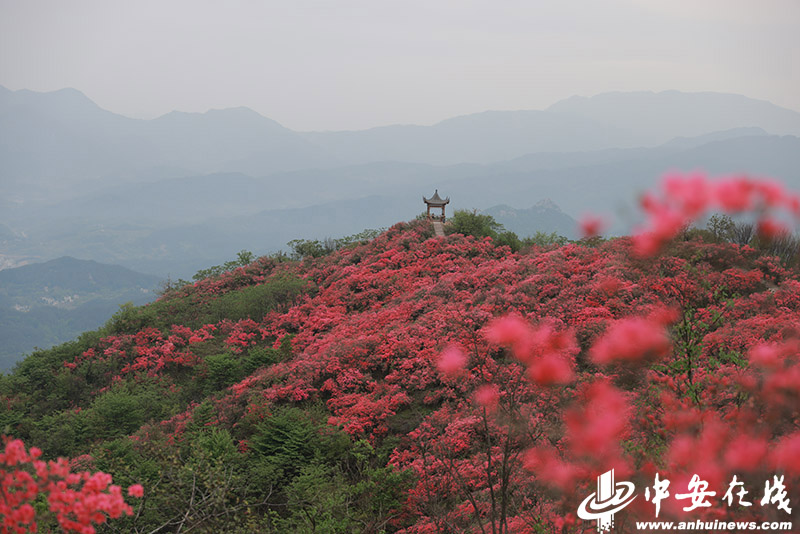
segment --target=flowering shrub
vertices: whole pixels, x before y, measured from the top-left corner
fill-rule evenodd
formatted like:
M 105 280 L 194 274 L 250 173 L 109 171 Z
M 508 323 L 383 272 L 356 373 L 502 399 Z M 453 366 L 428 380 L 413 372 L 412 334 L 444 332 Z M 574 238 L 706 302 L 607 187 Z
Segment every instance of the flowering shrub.
M 562 531 L 583 531 L 574 514 L 581 499 L 591 491 L 586 483 L 612 468 L 621 479 L 636 477 L 646 487 L 650 482 L 641 475 L 658 478 L 658 471 L 673 478 L 674 488 L 689 489 L 698 484 L 715 489 L 707 495 L 719 495 L 740 488 L 739 503 L 744 502 L 745 482 L 755 489 L 767 480 L 760 509 L 746 502 L 737 509 L 699 510 L 700 517 L 724 519 L 791 520 L 790 500 L 784 488 L 800 485 L 800 433 L 797 429 L 800 374 L 800 339 L 796 311 L 764 314 L 764 308 L 725 306 L 701 282 L 740 295 L 763 291 L 764 272 L 731 268 L 702 277 L 684 275 L 679 261 L 649 284 L 671 308 L 656 309 L 646 315 L 623 317 L 610 322 L 601 336 L 595 337 L 587 352 L 590 360 L 601 367 L 602 372 L 576 378 L 568 373 L 568 363 L 558 358 L 558 372 L 543 375 L 541 353 L 550 354 L 571 346 L 568 336 L 549 327 L 533 328 L 513 314 L 492 321 L 485 330 L 486 340 L 509 347 L 515 358 L 526 365 L 530 382 L 544 385 L 578 383 L 575 389 L 562 394 L 572 407 L 564 410 L 557 442 L 533 443 L 524 455 L 524 466 L 538 480 L 559 490 L 561 507 L 548 509 L 550 526 Z M 738 177 L 711 183 L 700 175 L 685 177 L 670 175 L 664 179 L 662 199 L 646 194 L 642 205 L 650 217 L 649 229 L 633 237 L 633 248 L 641 256 L 652 256 L 664 248 L 687 223 L 711 206 L 731 211 L 757 210 L 760 217 L 759 232 L 770 237 L 786 230 L 770 218 L 770 209 L 786 208 L 796 217 L 800 217 L 798 197 L 787 193 L 777 184 Z M 440 357 L 440 368 L 449 376 L 467 374 L 467 363 L 444 352 Z M 501 392 L 484 393 L 489 384 L 480 386 L 476 395 L 493 408 Z M 685 518 L 672 500 L 661 517 Z M 723 355 L 731 351 L 749 359 L 749 367 Z M 478 522 L 488 515 L 493 529 L 496 519 L 483 510 L 473 509 Z M 598 222 L 592 219 L 584 225 L 586 234 L 596 234 Z M 763 342 L 777 335 L 768 332 L 778 326 L 781 334 L 775 342 Z M 680 319 L 670 339 L 667 328 Z M 643 517 L 642 502 L 632 508 Z M 559 380 L 543 380 L 541 376 L 559 376 Z M 776 495 L 770 499 L 771 476 Z M 716 358 L 709 358 L 710 347 L 715 347 Z M 797 283 L 791 280 L 781 292 Z M 613 295 L 617 283 L 609 284 Z M 695 510 L 696 503 L 682 510 Z
M 649 256 L 657 252 L 678 233 L 683 226 L 698 218 L 710 209 L 718 209 L 730 213 L 755 212 L 758 216 L 758 233 L 771 239 L 786 231 L 786 227 L 775 218 L 775 212 L 785 211 L 796 218 L 800 218 L 800 196 L 786 192 L 781 184 L 766 180 L 755 180 L 743 175 L 711 181 L 701 173 L 691 175 L 669 174 L 663 178 L 660 197 L 653 194 L 642 196 L 641 205 L 648 218 L 648 225 L 635 238 L 635 248 L 640 255 Z
M 48 509 L 64 532 L 76 532 L 86 534 L 94 534 L 95 528 L 91 525 L 103 523 L 110 518 L 117 518 L 124 514 L 132 515 L 132 508 L 124 501 L 121 488 L 111 484 L 112 476 L 101 472 L 91 474 L 87 471 L 76 473 L 71 472 L 68 462 L 64 458 L 47 462 L 40 460 L 41 451 L 34 446 L 28 451 L 21 440 L 6 439 L 4 452 L 0 454 L 0 513 L 3 534 L 37 532 L 36 512 L 33 504 L 41 494 L 46 498 Z M 134 484 L 128 488 L 128 494 L 133 497 L 143 497 L 142 485 Z

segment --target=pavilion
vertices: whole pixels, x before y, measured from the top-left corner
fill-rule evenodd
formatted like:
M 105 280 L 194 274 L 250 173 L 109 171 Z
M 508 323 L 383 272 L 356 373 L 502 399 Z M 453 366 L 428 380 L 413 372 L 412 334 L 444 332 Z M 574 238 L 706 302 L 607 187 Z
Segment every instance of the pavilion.
M 438 194 L 438 189 L 436 189 L 434 195 L 430 198 L 422 197 L 427 207 L 427 220 L 438 220 L 444 223 L 445 221 L 445 207 L 450 201 L 449 197 L 442 199 Z M 431 214 L 431 208 L 441 208 L 441 216 L 438 217 Z

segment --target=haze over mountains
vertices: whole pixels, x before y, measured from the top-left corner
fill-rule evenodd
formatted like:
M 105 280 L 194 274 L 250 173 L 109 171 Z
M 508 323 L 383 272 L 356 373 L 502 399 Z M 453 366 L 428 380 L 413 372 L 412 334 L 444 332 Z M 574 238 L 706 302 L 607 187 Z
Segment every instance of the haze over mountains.
M 159 277 L 134 272 L 122 267 L 63 257 L 54 260 L 0 271 L 0 368 L 0 372 L 7 370 L 25 353 L 29 353 L 36 347 L 44 348 L 73 339 L 82 332 L 95 329 L 104 324 L 121 303 L 130 302 L 139 305 L 154 300 L 159 283 Z
M 704 169 L 713 173 L 744 171 L 771 176 L 800 187 L 800 113 L 742 96 L 712 93 L 619 93 L 569 98 L 540 111 L 492 111 L 457 117 L 429 126 L 398 125 L 353 132 L 295 132 L 246 108 L 209 111 L 203 114 L 174 112 L 152 120 L 131 119 L 103 110 L 74 88 L 48 93 L 0 90 L 0 265 L 7 267 L 66 255 L 117 264 L 161 276 L 188 277 L 198 269 L 230 259 L 243 248 L 260 254 L 280 250 L 290 239 L 336 237 L 413 218 L 424 209 L 420 198 L 437 188 L 453 200 L 448 209 L 501 207 L 496 218 L 518 233 L 565 232 L 566 222 L 587 211 L 623 214 L 613 232 L 625 232 L 634 221 L 624 216 L 627 207 L 667 169 Z M 520 214 L 547 199 L 530 228 L 519 227 Z

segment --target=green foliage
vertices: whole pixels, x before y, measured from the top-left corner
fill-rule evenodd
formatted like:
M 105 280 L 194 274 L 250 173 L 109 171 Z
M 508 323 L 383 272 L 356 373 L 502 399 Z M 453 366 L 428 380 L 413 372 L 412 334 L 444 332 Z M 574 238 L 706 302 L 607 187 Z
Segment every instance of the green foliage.
M 85 378 L 67 371 L 63 365 L 64 361 L 69 361 L 96 344 L 100 337 L 100 332 L 88 332 L 83 334 L 76 340 L 45 350 L 38 350 L 16 364 L 11 374 L 0 379 L 0 394 L 11 391 L 26 392 L 22 396 L 31 408 L 31 416 L 36 417 L 46 414 L 50 414 L 85 400 L 88 392 L 85 386 Z M 2 422 L 11 414 L 4 414 L 0 410 L 0 430 L 2 430 Z
M 151 307 L 146 306 L 140 307 L 135 306 L 131 301 L 120 305 L 118 311 L 106 322 L 105 329 L 111 333 L 117 333 L 136 332 L 146 327 L 151 326 L 157 321 L 157 312 L 158 304 L 154 303 Z
M 31 423 L 30 435 L 41 447 L 48 457 L 54 458 L 60 456 L 71 456 L 85 447 L 87 443 L 95 438 L 94 431 L 98 427 L 91 421 L 92 415 L 90 411 L 73 412 L 69 410 L 47 415 Z
M 280 349 L 274 349 L 270 347 L 251 347 L 242 362 L 242 369 L 245 376 L 252 374 L 255 370 L 287 359 L 291 354 L 291 346 L 290 342 L 291 336 L 286 336 L 283 341 Z M 288 344 L 288 353 L 285 349 Z
M 749 245 L 766 255 L 777 256 L 787 266 L 797 265 L 800 255 L 800 238 L 787 232 L 776 236 L 767 237 L 756 234 L 756 225 L 751 222 L 743 221 L 735 222 L 730 216 L 723 214 L 714 214 L 708 219 L 705 229 L 691 228 L 684 233 L 690 238 L 701 239 L 706 242 L 719 243 L 730 242 L 742 245 Z
M 201 397 L 224 389 L 240 381 L 260 368 L 288 359 L 291 355 L 291 336 L 286 336 L 282 341 L 281 347 L 277 349 L 269 347 L 252 347 L 244 354 L 239 355 L 228 352 L 207 354 L 203 356 L 204 363 L 200 366 L 200 370 L 193 378 L 192 383 L 195 387 L 196 393 L 192 397 Z
M 113 388 L 96 397 L 90 408 L 90 419 L 91 431 L 93 435 L 104 438 L 111 438 L 132 433 L 140 427 L 147 420 L 162 420 L 170 411 L 163 395 L 157 389 L 138 386 L 130 389 L 124 384 Z
M 690 226 L 684 229 L 682 233 L 682 237 L 684 241 L 695 240 L 699 240 L 709 243 L 721 243 L 730 242 L 742 245 L 747 245 L 752 244 L 755 234 L 755 224 L 747 221 L 734 221 L 729 215 L 716 213 L 709 217 L 704 228 L 699 228 L 694 226 Z
M 718 243 L 732 241 L 734 236 L 735 224 L 729 215 L 721 214 L 713 214 L 709 219 L 706 226 L 707 230 L 711 233 L 713 240 Z
M 242 368 L 241 364 L 235 356 L 230 353 L 225 353 L 209 356 L 204 360 L 207 367 L 207 379 L 212 391 L 218 391 L 236 382 L 242 375 Z
M 154 429 L 146 442 L 140 443 L 124 438 L 112 442 L 109 447 L 97 448 L 94 453 L 98 467 L 113 472 L 115 482 L 139 481 L 148 489 L 133 517 L 124 517 L 114 524 L 121 532 L 173 532 L 177 531 L 214 532 L 257 532 L 251 526 L 259 520 L 254 507 L 260 498 L 252 493 L 244 456 L 238 452 L 232 437 L 227 430 L 213 427 L 204 429 L 189 436 L 189 441 L 183 446 L 172 443 L 167 436 Z
M 204 402 L 195 409 L 180 443 L 174 442 L 158 428 L 151 428 L 147 440 L 135 441 L 123 436 L 106 441 L 92 450 L 96 468 L 113 473 L 115 482 L 123 484 L 140 483 L 146 487 L 145 498 L 132 516 L 119 519 L 114 525 L 120 532 L 184 531 L 240 533 L 311 533 L 354 534 L 362 532 L 383 532 L 404 498 L 411 475 L 386 466 L 389 456 L 380 456 L 367 441 L 353 441 L 341 431 L 326 425 L 324 408 L 313 406 L 306 410 L 280 406 L 249 435 L 250 451 L 241 452 L 231 431 L 213 422 L 218 418 L 213 402 Z
M 193 442 L 194 447 L 198 448 L 202 452 L 198 456 L 216 459 L 226 463 L 237 463 L 239 454 L 230 432 L 227 429 L 211 426 L 196 436 Z
M 174 280 L 168 275 L 166 279 L 162 280 L 156 292 L 158 296 L 162 297 L 173 293 L 193 283 L 190 281 L 179 278 Z
M 476 209 L 472 211 L 462 210 L 456 210 L 454 214 L 448 220 L 449 224 L 446 230 L 448 234 L 457 233 L 476 237 L 480 238 L 485 237 L 491 237 L 495 240 L 499 233 L 504 231 L 503 225 L 499 223 L 490 215 L 479 214 Z
M 0 423 L 4 423 L 13 427 L 15 436 L 30 436 L 45 452 L 48 457 L 73 456 L 86 452 L 87 444 L 95 441 L 112 439 L 133 433 L 148 421 L 165 419 L 174 414 L 178 409 L 176 394 L 165 395 L 163 389 L 158 382 L 142 378 L 129 383 L 120 383 L 95 397 L 91 402 L 83 400 L 84 409 L 64 408 L 33 418 L 29 415 L 23 418 L 17 417 L 16 420 L 0 419 Z
M 509 246 L 512 251 L 518 251 L 521 247 L 523 243 L 515 233 L 507 230 L 490 215 L 479 214 L 476 209 L 472 211 L 462 210 L 457 210 L 449 220 L 449 224 L 445 226 L 446 233 L 451 234 L 458 233 L 473 236 L 478 238 L 491 237 L 494 242 L 499 245 Z
M 215 277 L 239 267 L 243 267 L 248 265 L 256 259 L 253 253 L 246 250 L 242 250 L 237 254 L 237 258 L 221 265 L 213 266 L 209 268 L 200 270 L 193 276 L 193 280 L 197 281 L 207 278 Z
M 334 468 L 317 463 L 311 463 L 303 466 L 286 491 L 288 508 L 292 513 L 286 519 L 277 519 L 276 524 L 281 532 L 292 532 L 300 534 L 322 533 L 329 534 L 345 534 L 362 532 L 349 516 L 351 508 L 351 493 L 341 473 Z
M 275 484 L 284 484 L 296 475 L 300 467 L 310 461 L 315 455 L 314 426 L 308 415 L 298 408 L 288 408 L 279 410 L 272 416 L 256 427 L 255 433 L 251 439 L 251 446 L 262 467 L 269 467 L 262 472 L 269 474 L 269 482 Z
M 266 284 L 251 286 L 226 293 L 213 302 L 202 321 L 203 324 L 229 319 L 235 321 L 248 318 L 261 321 L 266 313 L 281 305 L 291 301 L 306 289 L 307 283 L 303 280 L 294 276 L 286 276 L 281 278 L 277 278 Z
M 270 521 L 276 532 L 303 532 L 352 533 L 363 532 L 364 525 L 372 525 L 377 533 L 401 502 L 402 496 L 410 481 L 410 473 L 398 472 L 385 465 L 389 457 L 379 456 L 369 443 L 363 440 L 354 442 L 341 431 L 330 427 L 323 421 L 318 420 L 323 414 L 322 410 L 282 407 L 257 427 L 251 439 L 251 470 L 259 476 L 261 490 L 281 488 L 281 500 L 287 506 L 276 507 Z
M 309 257 L 319 257 L 327 255 L 337 250 L 354 246 L 370 241 L 385 231 L 385 227 L 380 229 L 366 229 L 356 234 L 335 239 L 329 237 L 322 240 L 295 239 L 287 243 L 291 250 L 290 254 L 291 258 L 297 260 Z
M 308 257 L 320 257 L 331 253 L 336 250 L 332 239 L 328 239 L 322 241 L 318 240 L 295 239 L 287 243 L 291 250 L 290 256 L 294 259 L 300 259 Z
M 110 334 L 133 333 L 147 327 L 153 327 L 163 331 L 168 331 L 172 324 L 180 324 L 194 328 L 228 319 L 235 321 L 248 318 L 260 321 L 267 312 L 291 302 L 308 288 L 308 282 L 296 276 L 287 274 L 273 279 L 263 284 L 246 286 L 226 292 L 214 299 L 199 299 L 193 293 L 160 300 L 145 306 L 135 307 L 129 303 L 121 306 L 119 311 L 110 319 L 101 331 L 106 335 Z
M 707 229 L 691 226 L 683 229 L 679 235 L 679 238 L 684 241 L 698 241 L 706 243 L 715 243 L 717 239 L 711 231 Z
M 568 243 L 569 239 L 556 233 L 557 232 L 546 233 L 538 230 L 536 233 L 523 239 L 521 243 L 525 246 L 537 246 L 541 247 L 562 246 Z
M 522 246 L 523 242 L 519 238 L 516 233 L 509 231 L 504 231 L 499 233 L 495 241 L 497 245 L 510 247 L 512 251 L 518 251 Z

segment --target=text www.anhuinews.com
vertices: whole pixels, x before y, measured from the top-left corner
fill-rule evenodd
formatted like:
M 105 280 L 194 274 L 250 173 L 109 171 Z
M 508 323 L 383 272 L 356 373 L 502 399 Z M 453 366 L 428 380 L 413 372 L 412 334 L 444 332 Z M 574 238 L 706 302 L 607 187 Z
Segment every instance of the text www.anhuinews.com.
M 704 531 L 727 530 L 747 530 L 778 531 L 789 531 L 793 529 L 793 522 L 767 522 L 745 521 L 705 521 L 700 520 L 696 521 L 684 521 L 680 522 L 660 521 L 636 521 L 636 530 L 687 530 Z

